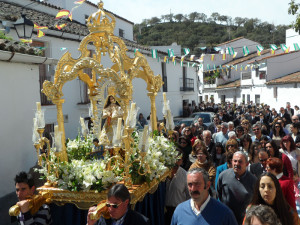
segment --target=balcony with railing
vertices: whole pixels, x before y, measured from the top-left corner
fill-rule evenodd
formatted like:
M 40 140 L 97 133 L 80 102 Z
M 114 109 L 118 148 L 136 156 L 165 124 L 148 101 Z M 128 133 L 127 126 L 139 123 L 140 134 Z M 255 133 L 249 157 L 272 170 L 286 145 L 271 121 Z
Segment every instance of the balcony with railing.
M 184 78 L 180 78 L 180 91 L 194 91 L 194 79 L 188 78 L 182 79 Z

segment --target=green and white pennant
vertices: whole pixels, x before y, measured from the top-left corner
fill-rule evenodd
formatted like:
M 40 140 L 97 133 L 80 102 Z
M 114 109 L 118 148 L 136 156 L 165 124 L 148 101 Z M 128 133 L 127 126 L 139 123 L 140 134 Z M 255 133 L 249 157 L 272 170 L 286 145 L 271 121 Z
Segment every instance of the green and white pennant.
M 156 49 L 151 49 L 152 54 L 152 58 L 158 58 L 158 54 Z
M 244 56 L 247 56 L 249 54 L 249 50 L 247 46 L 243 46 L 243 52 Z
M 168 49 L 168 55 L 170 58 L 174 56 L 174 52 L 173 49 Z

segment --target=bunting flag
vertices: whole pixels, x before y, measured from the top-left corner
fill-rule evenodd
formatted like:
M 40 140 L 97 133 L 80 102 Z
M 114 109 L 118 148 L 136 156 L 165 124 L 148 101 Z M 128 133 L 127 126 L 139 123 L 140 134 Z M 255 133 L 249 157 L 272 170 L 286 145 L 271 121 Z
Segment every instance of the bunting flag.
M 157 61 L 160 62 L 160 57 L 157 57 Z
M 138 50 L 139 53 L 140 51 L 140 49 L 135 49 L 134 52 L 134 56 Z
M 168 55 L 170 58 L 174 56 L 174 52 L 173 49 L 168 49 Z
M 246 65 L 245 68 L 246 71 L 248 69 L 248 65 Z
M 249 54 L 249 50 L 247 46 L 243 46 L 243 52 L 244 56 L 247 56 Z
M 222 60 L 226 60 L 226 54 L 222 54 Z
M 167 60 L 167 56 L 164 57 L 164 61 L 166 64 Z
M 214 47 L 214 50 L 218 52 L 219 51 L 222 49 L 219 47 Z
M 46 26 L 40 26 L 36 23 L 34 23 L 34 29 L 39 29 L 37 30 L 41 29 L 40 30 L 44 29 L 48 29 L 48 27 Z
M 207 70 L 210 70 L 210 66 L 211 65 L 207 64 Z
M 288 53 L 289 53 L 289 51 L 290 47 L 288 47 L 284 44 L 281 44 L 280 46 L 283 52 Z
M 158 58 L 157 50 L 155 49 L 151 49 L 152 54 L 152 58 Z
M 237 52 L 234 52 L 233 57 L 234 59 L 237 55 Z
M 275 50 L 271 49 L 271 54 L 274 55 L 275 54 Z
M 175 58 L 177 57 L 173 56 L 172 58 L 172 62 L 176 62 Z M 175 63 L 175 65 L 176 65 L 176 64 Z
M 203 65 L 201 63 L 199 67 L 201 69 Z M 192 65 L 193 68 L 195 63 Z
M 39 30 L 38 29 L 37 37 L 39 38 L 45 36 L 45 33 L 43 31 Z
M 167 64 L 169 64 L 169 58 L 167 58 L 166 61 Z
M 254 65 L 252 63 L 251 66 L 251 71 L 253 69 Z
M 294 51 L 299 51 L 300 49 L 298 43 L 294 43 L 293 45 L 294 47 Z
M 181 67 L 183 67 L 183 61 L 180 62 Z
M 214 70 L 216 70 L 216 65 L 214 65 Z
M 234 49 L 232 47 L 228 47 L 227 50 L 229 55 L 234 55 Z
M 211 54 L 211 61 L 214 61 L 215 55 L 216 54 Z
M 235 68 L 236 72 L 238 70 L 238 66 L 236 64 Z
M 258 56 L 261 56 L 261 51 L 258 50 L 257 53 Z
M 79 0 L 77 1 L 73 2 L 76 4 L 82 4 L 87 0 Z
M 64 10 L 60 10 L 57 14 L 55 19 L 57 19 L 65 17 L 69 15 L 70 13 L 70 11 L 68 10 L 62 9 Z
M 274 44 L 270 44 L 271 49 L 274 51 L 278 49 L 278 47 Z
M 184 54 L 185 56 L 189 54 L 190 53 L 190 49 L 188 48 L 184 48 Z
M 194 63 L 193 62 L 192 67 L 195 67 L 196 63 Z M 202 64 L 200 64 L 200 69 L 202 66 Z
M 61 25 L 56 24 L 55 27 L 59 30 L 60 30 L 66 26 L 68 24 L 65 23 L 63 24 L 59 24 Z
M 181 62 L 183 62 L 185 57 L 186 56 L 181 56 Z
M 243 65 L 241 65 L 240 70 L 241 71 L 243 71 Z
M 174 67 L 176 64 L 176 60 L 173 61 Z M 174 58 L 175 58 L 175 57 L 174 56 Z
M 187 62 L 187 66 L 189 69 L 190 65 L 190 62 Z
M 32 43 L 32 39 L 21 39 L 19 40 L 23 43 Z
M 204 50 L 208 47 L 200 47 L 201 50 Z
M 68 16 L 70 20 L 71 22 L 72 20 L 72 11 Z
M 204 54 L 203 53 L 200 57 L 200 59 L 202 62 L 204 58 Z
M 264 49 L 261 45 L 257 45 L 256 47 L 259 52 L 263 51 Z
M 195 56 L 196 55 L 191 55 L 190 57 L 190 61 L 193 61 Z

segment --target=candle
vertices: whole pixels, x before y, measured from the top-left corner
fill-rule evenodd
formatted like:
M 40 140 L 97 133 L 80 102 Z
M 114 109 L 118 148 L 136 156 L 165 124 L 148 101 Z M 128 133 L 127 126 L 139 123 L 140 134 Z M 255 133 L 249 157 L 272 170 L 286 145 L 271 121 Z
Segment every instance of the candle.
M 144 152 L 146 152 L 146 149 L 145 148 L 148 135 L 148 129 L 149 125 L 145 125 L 144 127 L 142 139 L 142 147 L 141 151 Z
M 37 111 L 41 111 L 41 103 L 40 102 L 36 102 Z
M 33 131 L 32 140 L 34 144 L 38 142 L 39 140 L 39 135 L 37 131 L 37 119 L 35 118 L 33 118 Z
M 121 137 L 121 132 L 122 118 L 118 118 L 117 127 L 116 136 L 116 140 L 119 141 Z
M 163 95 L 164 105 L 168 105 L 167 104 L 166 92 L 163 92 Z
M 136 103 L 131 103 L 130 115 L 131 114 L 132 115 L 136 107 Z
M 61 149 L 61 132 L 60 134 L 58 125 L 55 125 L 54 128 L 54 139 L 55 143 L 56 151 L 60 151 Z
M 136 103 L 131 103 L 130 113 L 129 118 L 129 125 L 130 127 L 134 127 L 135 125 L 135 120 L 134 122 L 135 118 L 135 113 L 136 107 Z

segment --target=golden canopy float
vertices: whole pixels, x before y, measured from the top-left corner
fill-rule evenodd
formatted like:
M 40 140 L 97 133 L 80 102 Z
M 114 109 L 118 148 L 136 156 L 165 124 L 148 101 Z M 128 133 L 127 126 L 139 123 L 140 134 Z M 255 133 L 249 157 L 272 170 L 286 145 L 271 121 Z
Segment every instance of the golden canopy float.
M 88 18 L 87 25 L 90 32 L 81 42 L 79 48 L 81 55 L 78 59 L 72 58 L 70 53 L 66 52 L 58 62 L 55 73 L 54 82 L 44 81 L 42 92 L 56 105 L 57 113 L 57 123 L 55 127 L 54 148 L 50 146 L 49 140 L 43 136 L 44 128 L 43 113 L 38 103 L 38 108 L 34 122 L 34 145 L 37 151 L 38 161 L 41 167 L 40 172 L 45 175 L 47 182 L 38 189 L 40 197 L 31 199 L 34 208 L 45 202 L 51 202 L 60 205 L 67 203 L 74 203 L 78 208 L 85 209 L 106 199 L 107 189 L 115 183 L 122 182 L 129 188 L 131 195 L 131 201 L 133 205 L 142 200 L 147 193 L 153 193 L 157 188 L 160 182 L 165 180 L 177 159 L 177 154 L 175 145 L 162 136 L 152 133 L 148 134 L 148 126 L 145 126 L 144 131 L 140 132 L 135 129 L 137 108 L 132 99 L 132 79 L 141 78 L 147 83 L 146 90 L 151 103 L 151 131 L 157 130 L 155 98 L 163 83 L 160 75 L 154 75 L 144 55 L 136 50 L 134 59 L 127 55 L 127 48 L 122 39 L 113 35 L 116 20 L 114 16 L 103 9 L 103 1 L 98 4 L 99 10 Z M 82 135 L 73 140 L 66 140 L 63 112 L 63 104 L 65 100 L 62 91 L 64 84 L 77 78 L 87 84 L 89 91 L 89 96 L 91 107 L 93 127 L 88 133 L 82 120 Z M 104 159 L 99 159 L 91 156 L 93 138 L 98 138 L 104 149 Z M 113 65 L 109 68 L 105 68 L 101 61 L 104 56 L 109 57 Z M 99 213 L 105 204 L 100 204 L 95 214 L 95 218 L 99 217 Z M 10 209 L 11 216 L 17 214 L 18 206 Z M 40 150 L 46 143 L 47 153 L 40 154 Z M 83 71 L 88 68 L 92 71 L 91 77 Z M 106 120 L 103 127 L 101 127 L 104 116 Z M 92 55 L 88 47 L 95 51 Z M 170 111 L 167 118 L 170 118 Z

